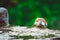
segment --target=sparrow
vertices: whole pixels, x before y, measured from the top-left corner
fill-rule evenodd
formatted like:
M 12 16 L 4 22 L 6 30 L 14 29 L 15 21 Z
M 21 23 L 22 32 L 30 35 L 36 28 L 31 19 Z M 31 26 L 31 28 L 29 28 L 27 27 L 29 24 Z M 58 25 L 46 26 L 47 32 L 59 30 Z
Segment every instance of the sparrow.
M 34 27 L 36 27 L 40 28 L 45 29 L 47 25 L 47 23 L 44 18 L 36 18 L 35 22 L 34 23 Z
M 6 8 L 2 7 L 0 7 L 0 28 L 4 26 L 4 27 L 9 26 L 9 21 L 8 10 Z

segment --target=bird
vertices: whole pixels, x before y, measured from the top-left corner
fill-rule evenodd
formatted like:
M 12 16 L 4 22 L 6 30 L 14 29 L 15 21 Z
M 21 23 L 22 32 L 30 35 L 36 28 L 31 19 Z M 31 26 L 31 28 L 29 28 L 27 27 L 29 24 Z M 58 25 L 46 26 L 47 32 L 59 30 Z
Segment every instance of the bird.
M 2 7 L 0 7 L 0 28 L 2 28 L 8 26 L 9 26 L 9 21 L 8 18 L 9 20 L 8 14 L 8 10 L 6 8 Z
M 47 23 L 45 19 L 43 18 L 36 18 L 36 19 L 34 23 L 34 27 L 41 28 L 42 29 L 46 29 Z

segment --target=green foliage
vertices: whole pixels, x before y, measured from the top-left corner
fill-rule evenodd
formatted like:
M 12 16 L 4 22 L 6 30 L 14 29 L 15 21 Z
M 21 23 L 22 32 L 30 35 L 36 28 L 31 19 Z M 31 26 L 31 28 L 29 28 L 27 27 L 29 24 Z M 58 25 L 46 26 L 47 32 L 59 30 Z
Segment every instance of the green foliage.
M 10 18 L 10 23 L 11 25 L 15 25 L 28 26 L 32 26 L 34 22 L 37 17 L 44 18 L 45 18 L 48 24 L 48 26 L 46 27 L 53 29 L 60 29 L 60 17 L 59 19 L 60 15 L 60 9 L 59 11 L 60 7 L 59 1 L 54 0 L 56 1 L 50 0 L 51 1 L 47 0 L 48 1 L 42 0 L 12 0 L 14 1 L 11 0 L 12 2 L 16 4 L 16 5 L 17 6 L 8 8 L 9 12 L 9 18 L 10 16 L 9 20 Z
M 48 36 L 45 35 L 40 38 L 51 38 L 56 36 L 52 34 L 48 34 Z

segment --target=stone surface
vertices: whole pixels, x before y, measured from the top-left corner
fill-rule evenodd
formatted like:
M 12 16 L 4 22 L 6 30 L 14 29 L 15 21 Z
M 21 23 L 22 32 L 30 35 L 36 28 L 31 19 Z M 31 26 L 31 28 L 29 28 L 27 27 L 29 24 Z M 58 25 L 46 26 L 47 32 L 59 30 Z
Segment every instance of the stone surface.
M 19 40 L 21 36 L 22 40 L 24 40 L 26 38 L 29 40 L 31 40 L 31 39 L 32 38 L 32 40 L 42 40 L 44 39 L 45 40 L 56 40 L 52 38 L 60 38 L 60 31 L 59 30 L 55 30 L 45 29 L 34 28 L 36 27 L 32 28 L 28 28 L 26 27 L 15 26 L 15 27 L 8 28 L 11 29 L 11 30 L 0 34 L 0 40 Z M 50 34 L 54 35 L 56 36 L 51 37 L 47 36 Z M 11 38 L 16 38 L 14 39 L 13 39 Z M 32 37 L 30 38 L 28 37 Z M 19 39 L 15 39 L 17 38 Z M 1 32 L 2 32 L 2 31 L 1 30 Z M 11 37 L 12 36 L 14 37 Z M 38 39 L 36 39 L 36 38 L 37 38 Z

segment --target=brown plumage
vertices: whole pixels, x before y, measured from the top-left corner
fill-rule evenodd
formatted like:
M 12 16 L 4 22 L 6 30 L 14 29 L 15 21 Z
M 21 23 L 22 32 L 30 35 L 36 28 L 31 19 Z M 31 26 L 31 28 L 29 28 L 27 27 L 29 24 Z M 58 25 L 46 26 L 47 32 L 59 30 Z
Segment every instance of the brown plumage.
M 46 28 L 47 24 L 47 23 L 44 18 L 38 18 L 35 20 L 34 27 L 42 28 L 42 29 Z
M 8 12 L 6 8 L 2 7 L 0 7 L 0 28 L 2 28 L 8 26 L 9 26 L 8 16 Z
M 6 25 L 5 21 L 4 20 L 0 20 L 0 28 L 4 28 Z

